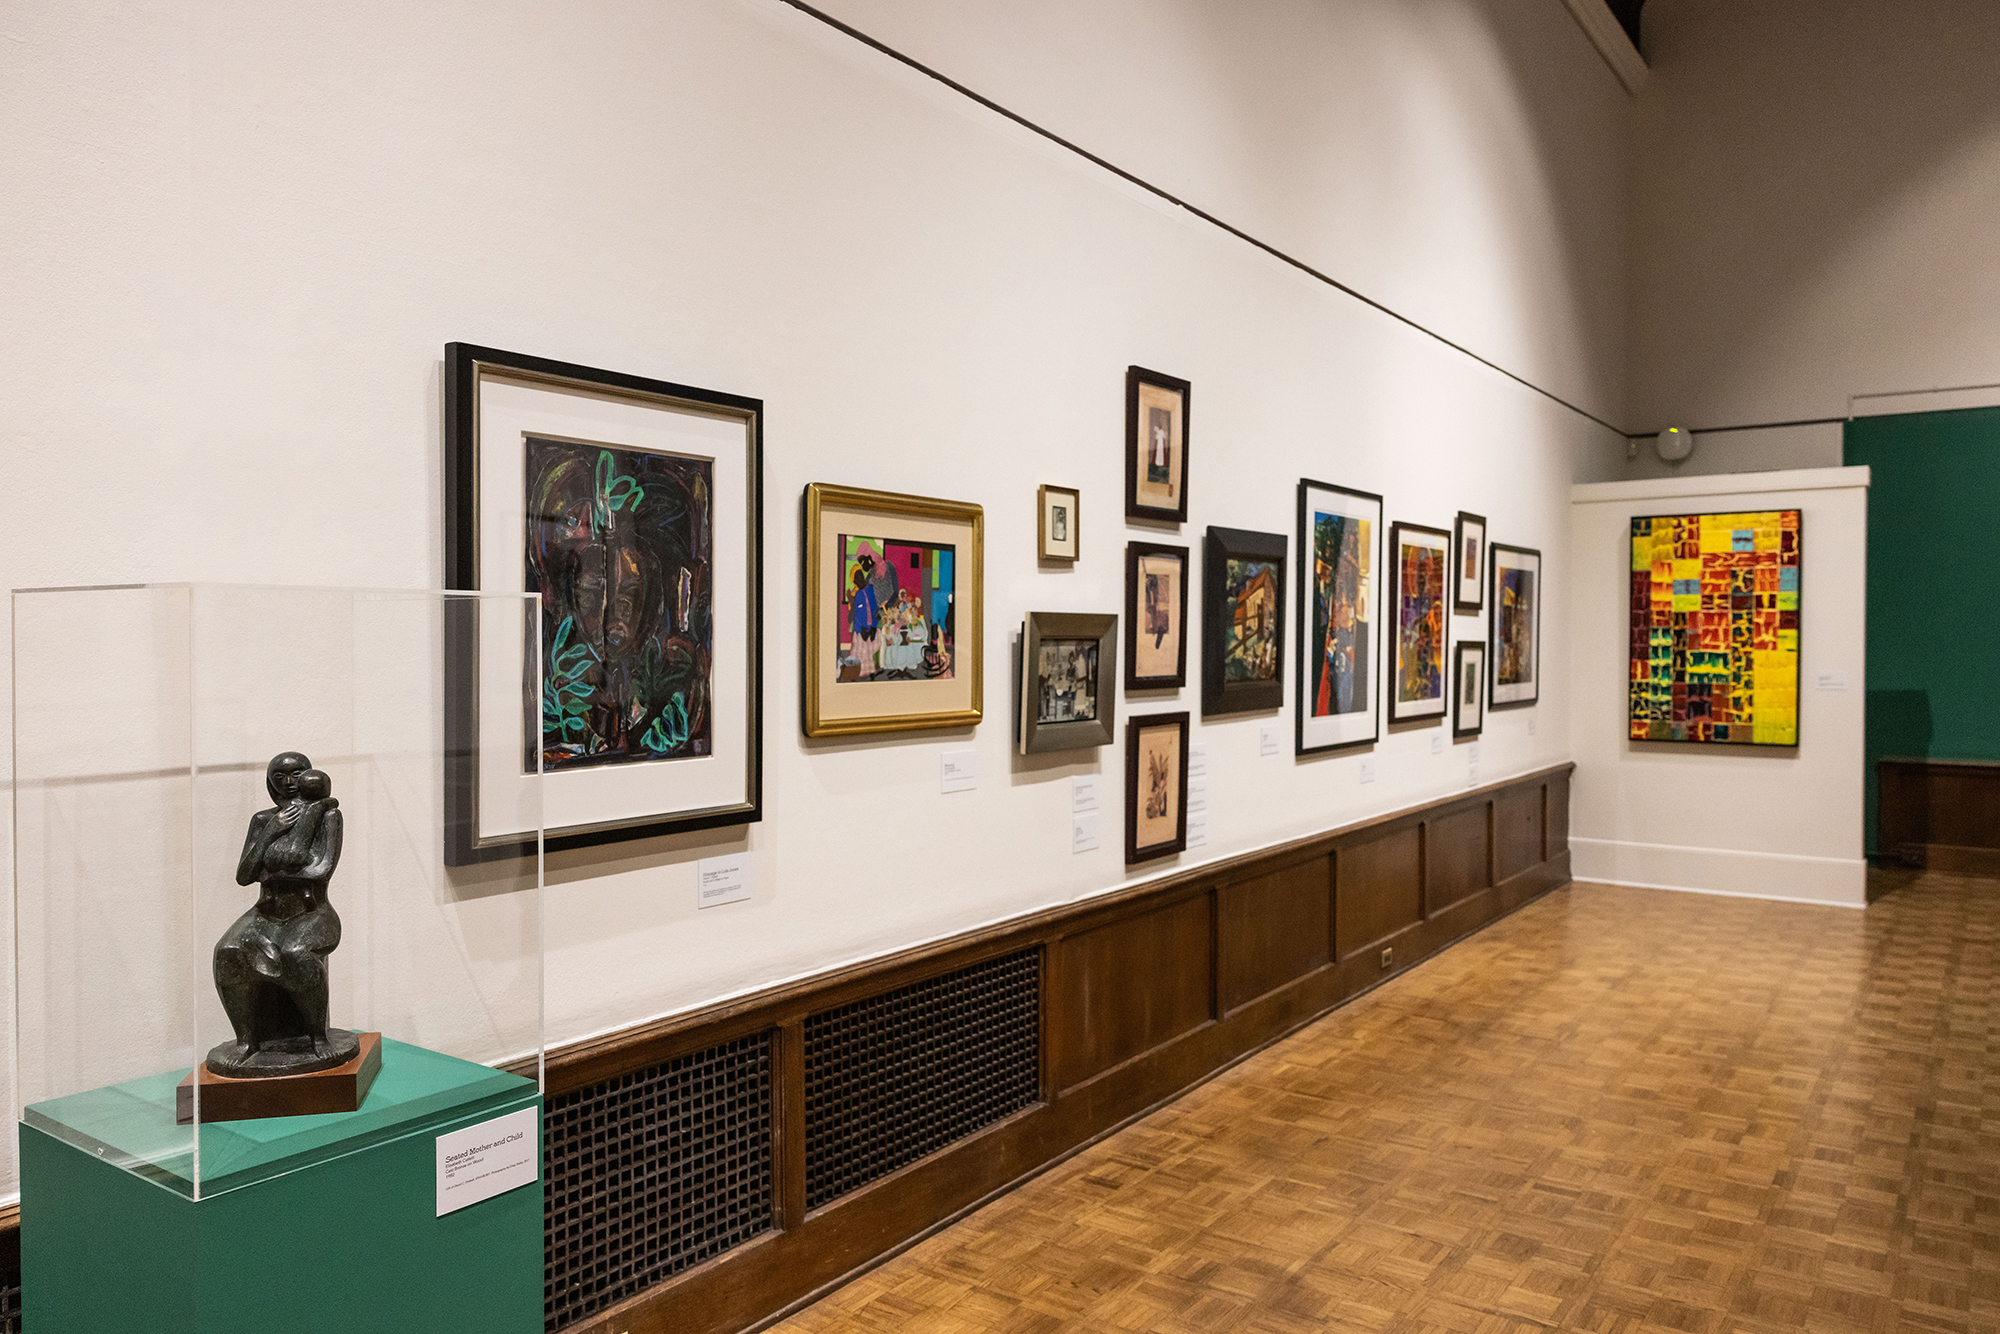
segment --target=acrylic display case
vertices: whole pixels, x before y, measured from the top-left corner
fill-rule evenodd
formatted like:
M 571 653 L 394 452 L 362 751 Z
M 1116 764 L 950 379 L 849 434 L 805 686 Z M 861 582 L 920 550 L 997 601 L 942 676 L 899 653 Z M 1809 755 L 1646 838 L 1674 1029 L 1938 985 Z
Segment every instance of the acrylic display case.
M 446 1214 L 428 1151 L 432 1136 L 539 1104 L 542 1049 L 541 856 L 533 855 L 456 869 L 444 865 L 445 783 L 463 780 L 465 756 L 446 751 L 446 658 L 477 644 L 520 645 L 519 661 L 488 662 L 492 711 L 521 713 L 540 693 L 533 595 L 194 585 L 17 590 L 12 599 L 16 1061 L 13 1081 L 22 1142 L 27 1302 L 42 1328 L 89 1327 L 118 1313 L 60 1316 L 57 1289 L 102 1281 L 103 1228 L 135 1225 L 160 1233 L 127 1240 L 171 1267 L 156 1282 L 185 1287 L 186 1327 L 234 1328 L 205 1279 L 209 1265 L 222 1292 L 231 1230 L 267 1228 L 295 1211 L 315 1217 L 300 1244 L 369 1265 L 435 1266 L 466 1236 L 490 1246 L 501 1214 L 525 1217 L 495 1254 L 520 1252 L 538 1318 L 541 1196 Z M 225 1120 L 190 1072 L 236 1033 L 214 983 L 216 943 L 259 899 L 238 874 L 252 815 L 271 806 L 266 766 L 280 752 L 300 752 L 328 777 L 341 819 L 339 860 L 324 894 L 339 920 L 339 945 L 327 958 L 329 1024 L 381 1037 L 379 1069 L 354 1111 Z M 509 819 L 540 836 L 540 756 L 507 753 Z M 143 1327 L 165 1328 L 155 1290 Z

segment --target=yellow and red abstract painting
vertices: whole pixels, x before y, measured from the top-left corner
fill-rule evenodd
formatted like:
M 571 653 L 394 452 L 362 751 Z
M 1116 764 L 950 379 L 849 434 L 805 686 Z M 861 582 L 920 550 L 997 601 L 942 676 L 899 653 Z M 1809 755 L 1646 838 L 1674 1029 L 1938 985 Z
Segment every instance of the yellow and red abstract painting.
M 1798 744 L 1799 627 L 1801 535 L 1800 510 L 1636 517 L 1631 522 L 1629 737 L 1638 740 L 1791 746 Z

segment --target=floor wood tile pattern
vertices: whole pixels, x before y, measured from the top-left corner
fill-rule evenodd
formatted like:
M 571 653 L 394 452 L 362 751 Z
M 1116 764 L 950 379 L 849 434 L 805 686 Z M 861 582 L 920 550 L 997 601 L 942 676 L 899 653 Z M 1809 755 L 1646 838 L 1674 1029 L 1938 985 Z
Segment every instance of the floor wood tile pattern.
M 1904 874 L 1877 878 L 1881 895 L 1866 912 L 1589 885 L 1560 890 L 1260 1054 L 778 1325 L 783 1334 L 1146 1331 L 1294 1334 L 1333 1329 L 1402 1334 L 1519 1334 L 1555 1328 L 1605 1334 L 2000 1333 L 2000 882 Z

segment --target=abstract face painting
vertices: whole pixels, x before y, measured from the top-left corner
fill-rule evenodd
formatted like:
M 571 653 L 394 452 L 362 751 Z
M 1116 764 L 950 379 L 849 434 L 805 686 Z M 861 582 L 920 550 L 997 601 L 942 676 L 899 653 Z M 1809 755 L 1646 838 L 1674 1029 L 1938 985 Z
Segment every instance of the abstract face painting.
M 705 756 L 712 751 L 712 462 L 701 459 L 532 436 L 526 437 L 526 588 L 541 595 L 543 682 L 538 743 L 545 772 Z

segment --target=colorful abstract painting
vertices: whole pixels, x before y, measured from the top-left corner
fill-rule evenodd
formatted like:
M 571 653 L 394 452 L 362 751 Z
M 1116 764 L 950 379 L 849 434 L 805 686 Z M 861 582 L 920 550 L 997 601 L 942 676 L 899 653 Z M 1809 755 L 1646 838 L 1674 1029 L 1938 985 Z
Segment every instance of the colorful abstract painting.
M 1222 659 L 1226 681 L 1275 681 L 1278 675 L 1278 631 L 1280 566 L 1276 562 L 1230 558 L 1225 562 L 1224 593 L 1227 610 Z
M 1401 544 L 1398 566 L 1398 648 L 1396 700 L 1406 704 L 1442 699 L 1447 551 L 1440 547 L 1406 542 Z
M 1642 740 L 1790 746 L 1798 744 L 1798 713 L 1801 523 L 1798 509 L 1738 513 L 1636 517 L 1631 521 L 1630 738 Z
M 837 613 L 838 639 L 835 679 L 844 683 L 950 679 L 954 673 L 954 546 L 844 534 L 837 539 L 843 573 Z
M 541 702 L 540 757 L 545 772 L 703 756 L 712 752 L 712 461 L 530 436 L 525 438 L 526 589 L 540 594 L 544 684 Z
M 1325 512 L 1312 514 L 1313 577 L 1310 593 L 1311 636 L 1309 661 L 1314 667 L 1309 698 L 1311 715 L 1315 718 L 1366 711 L 1370 706 L 1370 600 L 1373 541 L 1369 518 Z

